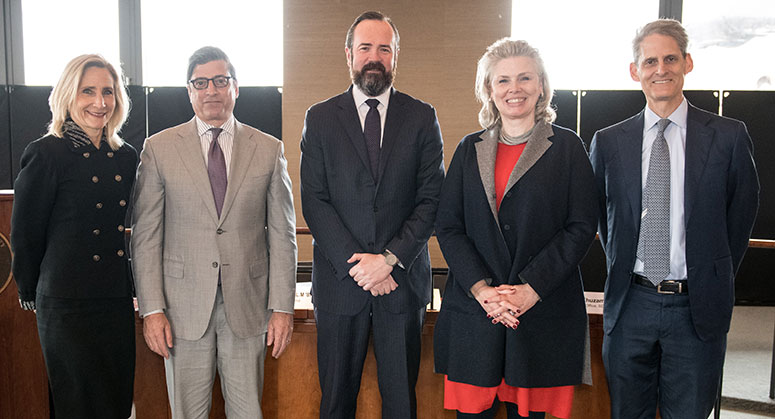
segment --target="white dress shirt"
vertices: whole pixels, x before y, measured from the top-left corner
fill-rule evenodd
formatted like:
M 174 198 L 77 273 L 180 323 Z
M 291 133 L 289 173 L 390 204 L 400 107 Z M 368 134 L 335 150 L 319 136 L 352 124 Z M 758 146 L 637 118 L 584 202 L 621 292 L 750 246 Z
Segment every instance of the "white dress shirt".
M 368 112 L 370 108 L 368 104 L 364 103 L 369 99 L 376 99 L 381 103 L 376 107 L 380 115 L 381 128 L 380 139 L 380 148 L 382 144 L 382 139 L 384 136 L 384 130 L 388 104 L 392 90 L 392 86 L 387 89 L 383 93 L 378 96 L 374 97 L 367 96 L 358 86 L 354 85 L 352 91 L 354 100 L 358 113 L 362 130 L 364 129 L 365 121 Z
M 233 143 L 235 127 L 235 119 L 233 113 L 226 122 L 219 127 L 211 125 L 203 121 L 197 116 L 195 118 L 199 137 L 206 166 L 209 164 L 208 155 L 213 138 L 213 132 L 209 129 L 216 128 L 221 128 L 222 130 L 218 138 L 219 145 L 224 155 L 227 175 L 227 181 L 230 173 L 230 165 L 233 147 Z
M 670 154 L 670 273 L 666 279 L 683 280 L 687 279 L 686 254 L 686 238 L 684 205 L 685 187 L 685 157 L 688 105 L 685 97 L 678 107 L 668 118 L 671 122 L 666 128 L 664 133 Z M 658 130 L 657 123 L 661 118 L 657 115 L 647 106 L 645 110 L 642 149 L 642 188 L 645 190 L 652 146 L 656 138 Z M 644 276 L 644 262 L 637 258 L 632 272 Z

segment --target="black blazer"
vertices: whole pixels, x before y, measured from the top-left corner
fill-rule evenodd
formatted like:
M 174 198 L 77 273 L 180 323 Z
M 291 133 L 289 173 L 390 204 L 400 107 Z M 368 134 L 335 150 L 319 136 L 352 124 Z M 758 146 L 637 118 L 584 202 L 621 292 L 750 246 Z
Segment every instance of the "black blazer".
M 437 372 L 447 374 L 450 380 L 481 386 L 496 387 L 504 376 L 507 384 L 522 387 L 542 387 L 579 384 L 582 378 L 587 319 L 579 264 L 594 239 L 596 220 L 596 194 L 592 171 L 583 143 L 573 132 L 555 125 L 543 124 L 536 127 L 537 133 L 528 142 L 512 173 L 499 210 L 495 207 L 494 170 L 498 139 L 498 129 L 470 134 L 461 141 L 453 157 L 442 191 L 436 225 L 439 242 L 450 270 L 434 335 L 435 368 Z M 485 278 L 492 278 L 492 285 L 529 283 L 542 300 L 519 318 L 521 322 L 516 331 L 492 324 L 479 304 L 469 292 L 471 285 Z
M 49 297 L 72 298 L 103 298 L 132 296 L 132 286 L 128 271 L 128 257 L 126 253 L 124 227 L 134 179 L 137 155 L 133 147 L 126 143 L 115 152 L 103 141 L 99 150 L 91 144 L 77 147 L 67 138 L 58 138 L 50 135 L 30 143 L 22 153 L 21 168 L 15 183 L 13 210 L 11 224 L 11 244 L 14 252 L 13 273 L 22 301 L 35 301 L 36 292 Z
M 430 301 L 431 273 L 427 242 L 432 232 L 444 172 L 442 137 L 434 109 L 429 105 L 393 89 L 389 100 L 380 156 L 378 183 L 372 178 L 362 130 L 352 95 L 352 86 L 348 91 L 311 107 L 307 112 L 301 142 L 301 197 L 303 214 L 314 238 L 312 289 L 314 305 L 322 310 L 339 314 L 356 314 L 374 296 L 357 285 L 347 272 L 353 265 L 346 262 L 355 252 L 380 253 L 389 248 L 406 268 L 395 267 L 392 274 L 399 287 L 388 295 L 375 298 L 393 313 L 422 307 Z
M 758 206 L 759 183 L 752 154 L 752 142 L 742 122 L 703 111 L 690 104 L 688 109 L 685 158 L 685 198 L 686 254 L 690 307 L 695 330 L 701 339 L 712 339 L 728 333 L 734 302 L 734 278 L 745 253 Z M 599 193 L 600 239 L 607 257 L 608 278 L 605 285 L 604 330 L 610 334 L 616 324 L 630 285 L 630 278 L 635 260 L 639 233 L 642 189 L 641 170 L 641 153 L 644 115 L 643 111 L 629 119 L 597 132 L 592 140 L 591 157 Z

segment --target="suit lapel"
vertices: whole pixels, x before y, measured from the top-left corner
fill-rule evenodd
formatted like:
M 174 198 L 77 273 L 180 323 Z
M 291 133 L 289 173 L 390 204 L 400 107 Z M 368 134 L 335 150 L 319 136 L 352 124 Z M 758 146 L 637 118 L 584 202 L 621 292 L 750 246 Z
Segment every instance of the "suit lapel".
M 619 137 L 617 153 L 621 169 L 622 168 L 624 187 L 627 192 L 633 221 L 635 222 L 636 228 L 640 225 L 640 215 L 642 203 L 642 149 L 643 137 L 644 111 L 641 112 L 622 126 L 621 128 L 624 132 Z
M 555 134 L 549 123 L 541 123 L 536 127 L 536 131 L 527 142 L 523 151 L 512 171 L 504 191 L 509 191 L 524 175 L 543 155 L 549 148 L 553 144 L 547 139 Z
M 398 142 L 400 138 L 404 138 L 402 134 L 402 129 L 404 126 L 401 122 L 403 119 L 403 102 L 395 89 L 391 88 L 391 93 L 388 105 L 385 124 L 380 153 L 378 173 L 378 182 L 387 166 L 387 162 L 394 145 Z
M 252 135 L 249 131 L 245 130 L 242 124 L 235 120 L 235 130 L 228 183 L 220 220 L 224 220 L 233 204 L 238 191 L 246 175 L 256 149 L 256 144 L 251 139 Z
M 496 199 L 494 176 L 495 172 L 495 166 L 500 130 L 496 128 L 492 128 L 479 135 L 482 140 L 475 144 L 479 172 L 493 217 L 498 223 L 498 211 Z M 522 154 L 513 168 L 504 191 L 510 190 L 544 154 L 553 143 L 547 139 L 554 135 L 551 125 L 543 123 L 536 127 L 536 132 L 526 144 Z
M 475 147 L 477 159 L 477 163 L 481 181 L 495 222 L 499 225 L 498 215 L 498 211 L 496 203 L 494 175 L 498 141 L 499 128 L 492 128 L 485 131 L 480 135 L 481 141 L 475 143 Z
M 354 103 L 351 86 L 349 90 L 340 96 L 338 102 L 339 109 L 337 117 L 344 128 L 359 157 L 364 167 L 371 173 L 370 168 L 370 164 L 368 155 L 358 113 Z
M 685 163 L 685 192 L 684 199 L 685 221 L 687 224 L 693 209 L 693 205 L 698 187 L 711 147 L 713 140 L 713 130 L 706 126 L 708 122 L 709 118 L 689 103 L 687 117 Z
M 182 130 L 178 131 L 179 138 L 177 140 L 175 145 L 183 163 L 190 176 L 191 180 L 204 203 L 205 207 L 217 225 L 218 218 L 208 174 L 196 125 L 196 121 L 193 118 Z

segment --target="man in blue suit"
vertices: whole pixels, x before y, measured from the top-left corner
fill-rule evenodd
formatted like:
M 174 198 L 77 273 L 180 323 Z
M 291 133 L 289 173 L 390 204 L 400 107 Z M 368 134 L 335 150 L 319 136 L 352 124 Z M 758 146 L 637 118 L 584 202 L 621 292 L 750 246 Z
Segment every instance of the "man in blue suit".
M 378 12 L 365 12 L 354 21 L 347 34 L 345 52 L 353 85 L 345 92 L 313 106 L 307 112 L 301 143 L 301 193 L 303 214 L 314 238 L 312 289 L 317 326 L 318 364 L 322 395 L 320 418 L 354 418 L 364 360 L 372 331 L 384 418 L 416 418 L 415 386 L 419 369 L 421 333 L 425 305 L 430 301 L 431 273 L 427 242 L 432 232 L 444 173 L 442 137 L 435 112 L 431 106 L 393 89 L 392 84 L 399 48 L 399 34 L 390 19 Z
M 658 406 L 662 418 L 707 419 L 718 393 L 734 299 L 734 278 L 745 253 L 758 206 L 759 185 L 752 153 L 752 142 L 743 123 L 700 110 L 687 102 L 682 93 L 684 77 L 694 68 L 691 56 L 686 51 L 689 37 L 679 22 L 664 18 L 643 26 L 633 41 L 634 62 L 629 66 L 632 79 L 640 83 L 648 104 L 641 113 L 594 134 L 590 154 L 600 194 L 599 236 L 607 257 L 608 277 L 605 288 L 603 356 L 611 398 L 612 419 L 654 418 Z

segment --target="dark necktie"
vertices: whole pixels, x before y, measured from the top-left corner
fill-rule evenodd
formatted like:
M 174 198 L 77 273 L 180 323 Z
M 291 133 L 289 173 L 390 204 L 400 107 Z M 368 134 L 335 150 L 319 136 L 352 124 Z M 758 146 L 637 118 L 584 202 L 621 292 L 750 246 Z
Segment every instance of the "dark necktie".
M 366 145 L 368 153 L 371 171 L 374 180 L 376 183 L 378 176 L 378 172 L 380 148 L 381 126 L 381 120 L 379 112 L 377 108 L 380 102 L 376 99 L 369 99 L 365 102 L 370 108 L 366 116 L 364 124 L 364 136 L 366 141 Z
M 658 133 L 652 146 L 646 184 L 642 197 L 642 204 L 643 210 L 637 252 L 637 256 L 644 264 L 644 274 L 656 286 L 670 274 L 670 155 L 664 132 L 671 120 L 662 118 L 658 123 Z
M 218 137 L 222 130 L 221 128 L 212 128 L 212 142 L 208 154 L 208 173 L 216 209 L 218 215 L 220 218 L 227 186 L 227 173 L 224 155 L 218 141 Z

